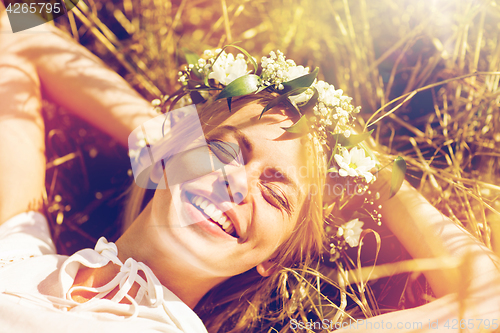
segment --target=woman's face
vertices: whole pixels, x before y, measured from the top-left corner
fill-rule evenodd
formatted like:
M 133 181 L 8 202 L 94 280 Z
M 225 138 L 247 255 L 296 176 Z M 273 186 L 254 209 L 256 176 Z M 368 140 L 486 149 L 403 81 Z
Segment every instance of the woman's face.
M 274 108 L 258 120 L 263 107 L 257 103 L 243 105 L 239 110 L 233 106 L 233 113 L 218 125 L 205 129 L 206 141 L 211 149 L 214 162 L 219 159 L 228 164 L 211 172 L 199 176 L 200 163 L 195 151 L 183 157 L 184 163 L 173 164 L 185 174 L 193 173 L 200 177 L 186 180 L 176 185 L 177 190 L 157 189 L 149 206 L 149 215 L 142 229 L 146 234 L 150 244 L 156 248 L 157 258 L 176 256 L 186 269 L 190 269 L 202 276 L 227 277 L 237 275 L 257 266 L 258 271 L 264 275 L 277 248 L 292 235 L 307 193 L 307 182 L 300 172 L 305 166 L 307 147 L 301 143 L 301 139 L 293 136 L 281 128 L 293 125 L 293 121 L 279 108 Z M 239 150 L 243 160 L 239 163 L 235 153 Z M 156 266 L 151 260 L 148 265 Z M 164 170 L 170 170 L 168 164 Z

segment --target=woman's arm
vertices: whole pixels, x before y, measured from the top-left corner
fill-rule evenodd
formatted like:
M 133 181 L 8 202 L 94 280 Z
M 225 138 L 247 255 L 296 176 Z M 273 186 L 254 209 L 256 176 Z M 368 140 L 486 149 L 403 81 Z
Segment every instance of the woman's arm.
M 0 218 L 0 224 L 17 214 L 30 210 L 42 210 L 42 195 L 45 184 L 45 165 L 44 124 L 40 113 L 41 105 L 40 81 L 34 64 L 6 51 L 4 40 L 12 32 L 6 32 L 6 15 L 2 15 L 0 23 L 0 82 Z
M 155 115 L 149 103 L 143 98 L 121 77 L 113 71 L 106 67 L 104 63 L 85 48 L 71 40 L 55 27 L 49 24 L 43 24 L 34 28 L 18 33 L 3 32 L 0 38 L 0 48 L 4 53 L 33 64 L 36 68 L 40 81 L 43 96 L 89 122 L 114 137 L 123 145 L 127 145 L 127 139 L 132 130 Z M 9 30 L 6 12 L 2 16 L 2 30 Z
M 500 325 L 500 276 L 497 256 L 483 245 L 465 230 L 437 210 L 415 189 L 405 182 L 397 194 L 392 198 L 383 202 L 381 212 L 385 223 L 405 247 L 413 258 L 436 258 L 445 256 L 455 258 L 464 263 L 457 269 L 448 269 L 428 271 L 424 273 L 433 291 L 439 299 L 421 307 L 387 314 L 366 320 L 363 324 L 389 322 L 394 329 L 398 323 L 422 322 L 422 331 L 443 332 L 457 332 L 457 326 L 452 330 L 452 323 L 461 319 L 471 320 L 467 322 L 471 332 L 476 332 L 486 327 L 479 322 L 488 318 L 490 325 L 495 318 L 497 329 Z M 387 197 L 391 174 L 386 170 L 378 174 L 377 185 L 382 195 Z M 362 325 L 349 327 L 362 331 L 368 328 Z M 438 330 L 431 325 L 438 320 Z M 448 319 L 449 328 L 444 326 Z
M 485 285 L 489 281 L 499 281 L 492 278 L 498 276 L 498 268 L 499 260 L 496 255 L 482 244 L 464 229 L 445 216 L 427 201 L 419 192 L 405 181 L 398 193 L 392 198 L 383 203 L 381 211 L 384 222 L 404 246 L 413 258 L 433 258 L 448 256 L 468 261 L 463 265 L 471 265 L 467 267 L 462 267 L 461 271 L 453 270 L 425 271 L 426 277 L 434 293 L 439 297 L 458 291 L 458 288 L 463 288 L 467 278 L 473 284 L 469 287 L 474 288 L 475 284 Z M 390 177 L 389 172 L 382 172 L 379 177 L 386 189 L 390 183 Z M 382 193 L 389 191 L 382 189 Z M 464 269 L 468 276 L 464 276 Z
M 45 178 L 45 163 L 44 128 L 43 119 L 40 114 L 42 95 L 106 132 L 117 139 L 121 144 L 126 145 L 128 136 L 132 130 L 155 115 L 149 104 L 118 75 L 109 69 L 95 56 L 63 35 L 60 31 L 49 24 L 45 24 L 19 33 L 12 33 L 4 7 L 0 1 L 0 84 L 0 224 L 15 215 L 28 210 L 40 210 Z

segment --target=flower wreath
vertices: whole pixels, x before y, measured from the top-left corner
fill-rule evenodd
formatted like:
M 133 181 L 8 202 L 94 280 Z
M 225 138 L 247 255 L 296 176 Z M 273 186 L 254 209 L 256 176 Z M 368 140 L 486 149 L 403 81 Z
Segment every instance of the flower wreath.
M 363 192 L 367 190 L 369 185 L 375 181 L 375 177 L 370 170 L 379 165 L 372 153 L 363 143 L 370 135 L 372 131 L 354 135 L 352 127 L 361 107 L 355 107 L 351 104 L 352 98 L 344 95 L 343 91 L 326 82 L 317 79 L 319 68 L 310 71 L 309 67 L 304 67 L 285 57 L 281 51 L 271 51 L 268 57 L 261 57 L 260 68 L 256 60 L 244 49 L 235 45 L 229 45 L 221 49 L 204 51 L 202 57 L 185 50 L 188 65 L 178 73 L 181 88 L 171 95 L 152 101 L 158 112 L 165 112 L 175 106 L 203 103 L 209 100 L 226 99 L 230 111 L 232 98 L 258 93 L 264 90 L 277 93 L 278 97 L 270 101 L 263 109 L 261 115 L 282 102 L 296 112 L 300 117 L 292 126 L 283 129 L 289 132 L 308 136 L 315 144 L 319 151 L 330 150 L 327 172 L 353 180 L 358 184 L 363 184 Z M 341 252 L 349 247 L 359 246 L 363 223 L 359 218 L 338 222 L 338 218 L 332 219 L 332 205 L 325 204 L 324 209 L 324 216 L 327 223 L 326 230 L 330 246 L 330 262 L 339 258 Z M 401 185 L 406 169 L 406 163 L 399 156 L 394 163 L 391 187 L 391 193 L 395 193 Z M 242 52 L 235 56 L 231 53 L 226 53 L 227 47 L 232 47 Z M 380 214 L 375 209 L 373 214 L 369 214 L 380 224 Z M 248 64 L 254 68 L 249 71 Z

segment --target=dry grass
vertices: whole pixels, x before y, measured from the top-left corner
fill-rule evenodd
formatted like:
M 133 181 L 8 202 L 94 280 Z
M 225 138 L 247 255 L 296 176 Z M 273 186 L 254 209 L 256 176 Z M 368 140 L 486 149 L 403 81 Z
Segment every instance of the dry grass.
M 437 207 L 500 255 L 500 112 L 500 42 L 500 3 L 495 1 L 451 0 L 416 1 L 396 0 L 319 0 L 219 1 L 197 0 L 128 0 L 115 4 L 109 1 L 79 1 L 77 9 L 58 23 L 120 73 L 149 100 L 173 92 L 177 84 L 177 70 L 182 64 L 182 47 L 197 52 L 235 42 L 255 56 L 265 55 L 271 50 L 279 49 L 300 64 L 320 67 L 320 76 L 348 93 L 363 109 L 359 127 L 375 128 L 374 140 L 382 145 L 387 154 L 404 155 L 409 167 L 409 180 Z M 379 312 L 374 295 L 359 280 L 352 290 L 332 270 L 326 269 L 324 281 L 328 280 L 343 291 L 332 300 L 310 295 L 321 284 L 313 283 L 307 297 L 314 297 L 302 314 L 312 311 L 320 314 L 329 309 L 339 320 L 343 311 L 336 311 L 347 306 L 347 295 L 358 304 L 358 310 L 369 316 Z M 58 184 L 65 179 L 51 174 L 48 200 L 54 216 L 59 216 L 59 231 L 68 228 L 92 240 L 91 231 L 85 231 L 85 217 L 108 203 L 104 200 L 89 199 L 77 214 L 71 207 L 62 211 L 55 195 L 60 192 L 64 201 L 71 201 L 75 194 L 81 195 L 79 186 L 73 191 L 57 192 Z M 94 135 L 87 146 L 67 147 L 65 153 L 58 156 L 74 153 L 72 163 L 99 146 L 100 135 Z M 371 277 L 381 274 L 390 275 L 397 271 L 419 271 L 436 263 L 411 263 L 386 270 L 378 269 Z M 75 127 L 94 134 L 93 129 L 54 117 L 54 127 L 61 129 Z M 89 183 L 86 190 L 93 195 L 96 187 Z M 109 197 L 119 193 L 110 186 Z M 103 155 L 116 154 L 113 148 Z M 420 297 L 425 297 L 427 291 L 421 290 Z

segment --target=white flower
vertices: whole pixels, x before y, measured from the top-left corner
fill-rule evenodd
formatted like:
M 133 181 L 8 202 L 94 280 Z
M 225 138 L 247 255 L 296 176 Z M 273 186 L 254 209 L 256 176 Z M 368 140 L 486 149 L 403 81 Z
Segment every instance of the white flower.
M 309 74 L 309 67 L 304 67 L 300 65 L 301 66 L 291 66 L 284 72 L 283 73 L 284 82 L 290 81 L 296 78 Z
M 198 61 L 198 66 L 199 68 L 203 68 L 206 64 L 206 60 L 202 58 L 199 58 Z
M 355 247 L 359 245 L 359 241 L 362 231 L 362 227 L 364 223 L 357 218 L 342 225 L 338 230 L 337 234 L 340 238 L 342 235 L 350 247 Z
M 376 164 L 369 156 L 365 158 L 365 150 L 355 147 L 350 150 L 343 149 L 342 155 L 336 154 L 334 155 L 335 160 L 340 167 L 339 174 L 344 177 L 349 176 L 353 177 L 360 176 L 364 177 L 367 183 L 373 182 L 374 178 L 373 174 L 369 172 Z
M 308 102 L 311 97 L 313 96 L 314 92 L 311 88 L 308 89 L 302 93 L 294 96 L 289 96 L 289 100 L 296 104 L 302 104 Z
M 278 50 L 277 52 L 271 51 L 269 57 L 262 57 L 261 61 L 262 71 L 262 75 L 263 81 L 267 83 L 267 85 L 277 85 L 279 90 L 282 90 L 282 83 L 290 81 L 301 76 L 305 75 L 309 73 L 309 67 L 297 66 L 294 61 L 286 58 L 281 51 Z
M 215 63 L 213 64 L 212 71 L 208 76 L 209 79 L 215 79 L 220 83 L 226 86 L 236 79 L 248 73 L 246 60 L 244 58 L 243 54 L 238 54 L 235 59 L 232 53 L 227 54 L 223 51 L 220 55 Z
M 336 107 L 340 105 L 341 100 L 343 92 L 341 89 L 335 90 L 334 86 L 327 83 L 327 82 L 319 80 L 312 85 L 317 89 L 318 93 L 318 101 L 329 107 Z

